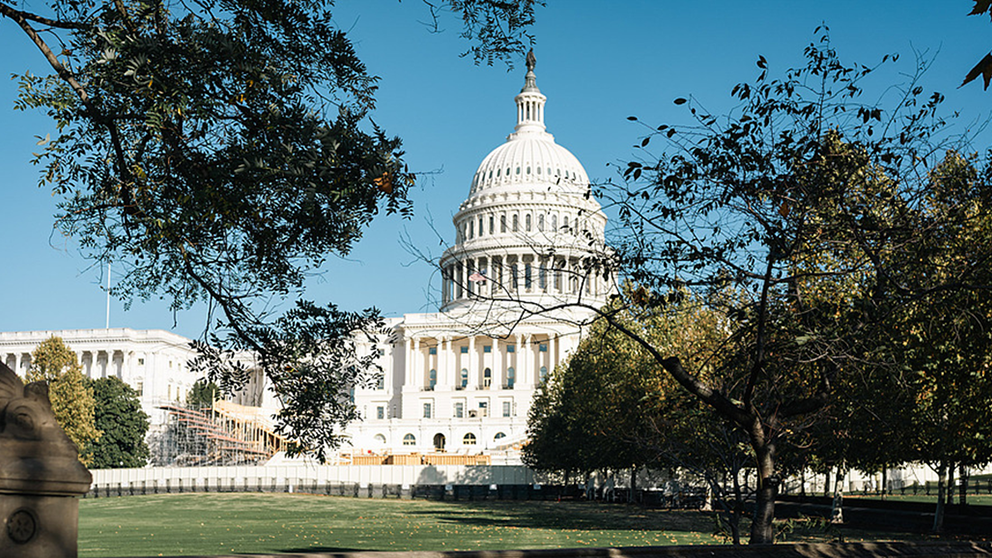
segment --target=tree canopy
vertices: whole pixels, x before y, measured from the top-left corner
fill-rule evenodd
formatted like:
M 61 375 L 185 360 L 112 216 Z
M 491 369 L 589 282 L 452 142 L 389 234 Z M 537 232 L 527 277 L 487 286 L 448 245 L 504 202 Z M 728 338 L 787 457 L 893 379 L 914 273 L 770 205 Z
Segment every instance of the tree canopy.
M 92 389 L 88 387 L 75 353 L 67 346 L 61 338 L 54 336 L 40 343 L 31 356 L 31 365 L 25 377 L 28 382 L 47 381 L 49 397 L 56 420 L 79 450 L 81 462 L 90 466 L 93 458 L 89 445 L 101 437 L 102 433 L 95 424 L 95 402 Z
M 687 288 L 729 318 L 721 345 L 727 366 L 711 377 L 635 331 L 628 331 L 683 388 L 727 419 L 748 438 L 758 472 L 758 501 L 751 531 L 751 543 L 772 542 L 775 493 L 785 469 L 779 450 L 808 436 L 812 426 L 835 411 L 838 389 L 863 374 L 899 374 L 898 360 L 877 349 L 897 343 L 889 318 L 913 303 L 942 304 L 949 313 L 972 310 L 972 303 L 949 301 L 950 293 L 979 293 L 989 285 L 976 272 L 992 253 L 990 243 L 975 244 L 953 278 L 913 273 L 913 259 L 938 239 L 953 233 L 959 224 L 947 214 L 930 216 L 924 210 L 933 187 L 930 171 L 949 149 L 965 147 L 940 135 L 947 127 L 939 112 L 942 95 L 928 92 L 916 81 L 891 87 L 873 103 L 860 102 L 864 87 L 879 68 L 841 63 L 825 30 L 805 49 L 807 64 L 773 79 L 768 60 L 759 56 L 756 82 L 738 84 L 731 92 L 739 105 L 723 118 L 709 114 L 692 97 L 674 100 L 688 111 L 692 124 L 651 126 L 642 140 L 643 156 L 623 169 L 624 182 L 603 187 L 600 194 L 618 207 L 620 234 L 614 244 L 620 268 L 652 294 Z M 975 222 L 988 221 L 988 209 L 973 206 Z M 966 190 L 974 194 L 986 188 L 976 180 Z M 664 150 L 653 152 L 652 141 L 665 143 Z M 711 297 L 729 290 L 740 297 Z
M 91 468 L 137 468 L 146 466 L 150 451 L 145 439 L 149 426 L 148 415 L 142 411 L 141 405 L 136 391 L 117 377 L 111 376 L 87 382 L 93 392 L 96 405 L 94 414 L 96 427 L 103 433 L 98 439 L 90 442 L 87 449 L 92 456 Z
M 232 358 L 236 351 L 253 351 L 272 383 L 282 390 L 290 415 L 305 410 L 315 420 L 282 426 L 306 448 L 321 451 L 315 444 L 334 440 L 316 434 L 338 428 L 351 416 L 335 395 L 280 385 L 290 370 L 332 363 L 336 370 L 323 370 L 323 379 L 344 371 L 333 386 L 354 384 L 366 370 L 344 342 L 297 344 L 317 353 L 279 351 L 282 342 L 304 329 L 313 335 L 377 330 L 380 315 L 373 309 L 354 313 L 304 300 L 305 278 L 330 256 L 347 254 L 377 213 L 411 213 L 407 192 L 415 178 L 404 165 L 401 142 L 371 120 L 378 78 L 366 70 L 345 30 L 335 24 L 332 0 L 210 0 L 187 3 L 158 0 L 52 0 L 26 10 L 0 0 L 0 15 L 18 27 L 46 58 L 50 68 L 21 76 L 18 108 L 46 110 L 58 127 L 33 161 L 42 167 L 41 182 L 59 198 L 58 228 L 77 239 L 87 257 L 124 271 L 113 293 L 126 300 L 163 297 L 178 309 L 206 300 L 211 315 L 200 348 L 213 347 L 221 352 L 205 352 L 201 370 L 228 390 L 244 384 L 246 371 Z M 462 18 L 469 54 L 479 61 L 508 60 L 524 50 L 537 0 L 448 0 L 424 5 L 433 18 L 449 10 Z

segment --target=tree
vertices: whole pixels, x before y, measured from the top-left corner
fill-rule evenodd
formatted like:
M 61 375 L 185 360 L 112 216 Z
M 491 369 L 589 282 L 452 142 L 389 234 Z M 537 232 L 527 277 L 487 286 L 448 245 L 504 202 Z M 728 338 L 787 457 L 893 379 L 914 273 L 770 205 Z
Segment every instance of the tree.
M 49 387 L 49 397 L 56 420 L 79 450 L 81 461 L 89 466 L 93 458 L 89 450 L 89 444 L 100 437 L 103 433 L 96 427 L 94 418 L 95 404 L 93 392 L 87 385 L 75 353 L 71 351 L 61 338 L 53 336 L 40 344 L 31 355 L 31 365 L 26 376 L 27 382 L 46 381 Z
M 145 438 L 149 426 L 148 415 L 142 411 L 140 402 L 136 391 L 118 378 L 112 376 L 88 382 L 96 403 L 95 418 L 95 426 L 104 433 L 97 439 L 89 442 L 87 449 L 92 456 L 91 468 L 134 468 L 146 466 L 150 453 Z
M 99 262 L 114 262 L 124 273 L 112 292 L 123 299 L 164 297 L 177 309 L 205 300 L 216 313 L 198 347 L 205 350 L 201 371 L 225 389 L 236 389 L 245 382 L 247 371 L 233 358 L 237 351 L 253 350 L 270 382 L 282 393 L 290 417 L 305 411 L 311 420 L 282 425 L 300 442 L 295 447 L 317 451 L 337 438 L 326 436 L 353 416 L 335 393 L 279 385 L 293 376 L 285 371 L 334 364 L 320 374 L 338 388 L 360 382 L 369 369 L 353 355 L 320 353 L 326 348 L 347 349 L 348 342 L 298 345 L 318 353 L 285 352 L 280 344 L 302 328 L 316 334 L 374 332 L 382 322 L 377 311 L 345 312 L 304 300 L 304 278 L 332 255 L 346 255 L 378 212 L 410 214 L 407 192 L 415 178 L 403 164 L 401 142 L 367 119 L 375 103 L 376 77 L 367 73 L 346 32 L 337 27 L 332 16 L 333 1 L 289 0 L 197 2 L 175 6 L 161 0 L 52 0 L 29 12 L 0 0 L 0 16 L 16 25 L 47 59 L 52 73 L 22 75 L 17 109 L 44 109 L 57 124 L 57 131 L 33 161 L 43 167 L 41 182 L 60 197 L 58 227 L 78 240 L 87 257 Z M 435 18 L 445 8 L 461 16 L 475 61 L 505 60 L 523 51 L 537 0 L 451 0 L 425 4 Z M 279 304 L 298 299 L 296 306 L 279 317 Z
M 992 79 L 992 51 L 983 57 L 968 73 L 961 85 L 963 86 L 969 83 L 981 75 L 984 81 L 984 89 L 987 90 Z M 992 3 L 988 0 L 974 0 L 974 6 L 972 10 L 968 15 L 982 15 L 988 13 L 992 18 Z
M 210 408 L 220 395 L 222 390 L 213 382 L 203 380 L 199 380 L 194 383 L 186 397 L 186 406 L 190 408 Z
M 901 96 L 890 106 L 857 103 L 864 81 L 875 69 L 841 64 L 825 33 L 806 49 L 807 66 L 787 71 L 783 79 L 770 79 L 766 59 L 758 58 L 760 74 L 754 84 L 739 84 L 731 92 L 741 105 L 725 119 L 708 114 L 695 101 L 681 97 L 674 102 L 689 109 L 696 125 L 653 127 L 642 142 L 646 157 L 624 168 L 625 183 L 603 189 L 603 195 L 618 205 L 623 236 L 614 246 L 621 266 L 632 278 L 656 293 L 680 287 L 702 294 L 728 289 L 743 296 L 721 308 L 732 319 L 724 337 L 730 367 L 710 378 L 637 332 L 626 329 L 685 390 L 720 414 L 747 437 L 758 474 L 757 503 L 751 529 L 750 543 L 773 543 L 774 501 L 784 469 L 778 457 L 782 447 L 803 438 L 834 402 L 838 382 L 871 366 L 893 372 L 892 362 L 870 362 L 874 351 L 885 342 L 885 317 L 912 300 L 923 300 L 931 293 L 983 288 L 949 281 L 924 283 L 907 274 L 905 260 L 919 247 L 955 224 L 944 219 L 926 226 L 917 211 L 930 186 L 925 168 L 948 147 L 935 142 L 945 123 L 936 113 L 943 97 L 938 93 L 927 96 L 915 81 L 893 90 Z M 967 270 L 986 260 L 992 245 L 975 246 Z M 671 149 L 659 155 L 647 151 L 651 139 L 667 140 Z

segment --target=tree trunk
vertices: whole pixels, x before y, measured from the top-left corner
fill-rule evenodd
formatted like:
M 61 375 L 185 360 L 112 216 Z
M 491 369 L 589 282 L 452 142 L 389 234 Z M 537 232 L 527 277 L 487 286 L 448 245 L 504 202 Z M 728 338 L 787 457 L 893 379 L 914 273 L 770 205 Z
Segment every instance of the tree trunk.
M 938 486 L 937 503 L 934 516 L 934 521 L 932 529 L 933 533 L 938 533 L 942 531 L 943 527 L 944 511 L 945 502 L 944 497 L 944 492 L 947 468 L 946 464 L 942 461 L 939 465 L 937 470 L 938 476 Z
M 631 467 L 630 480 L 630 499 L 631 503 L 637 502 L 636 492 L 637 488 L 637 474 L 638 470 L 636 465 Z
M 775 445 L 770 442 L 761 443 L 762 439 L 756 440 L 752 436 L 752 446 L 756 454 L 757 470 L 756 504 L 751 529 L 750 544 L 769 544 L 774 543 L 774 529 L 773 525 L 775 500 L 778 494 L 779 480 L 775 474 Z M 757 425 L 753 428 L 762 429 L 762 425 Z M 764 438 L 764 431 L 758 435 Z
M 967 491 L 969 479 L 969 475 L 967 469 L 964 465 L 959 465 L 959 504 L 963 506 L 967 504 Z
M 805 475 L 806 469 L 804 468 L 800 474 L 800 501 L 805 503 L 807 494 L 806 491 L 806 480 Z
M 823 492 L 824 497 L 828 497 L 830 494 L 830 488 L 831 470 L 829 467 L 824 474 L 824 494 Z
M 949 505 L 954 505 L 954 494 L 953 490 L 954 484 L 954 467 L 952 463 L 947 466 L 947 477 L 946 504 Z
M 888 472 L 887 467 L 883 467 L 882 470 L 881 493 L 881 499 L 884 501 L 886 498 L 888 482 L 888 478 L 887 474 Z
M 834 493 L 832 505 L 831 520 L 832 523 L 844 523 L 843 512 L 843 479 L 845 471 L 844 470 L 843 464 L 837 466 L 837 468 L 834 486 Z

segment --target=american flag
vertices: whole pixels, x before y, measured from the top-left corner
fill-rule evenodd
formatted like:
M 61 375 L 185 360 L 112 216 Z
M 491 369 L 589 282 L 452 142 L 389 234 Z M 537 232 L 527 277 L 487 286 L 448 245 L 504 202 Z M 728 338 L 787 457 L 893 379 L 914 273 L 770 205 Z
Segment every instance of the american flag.
M 471 282 L 482 282 L 487 280 L 487 278 L 482 274 L 478 272 L 474 272 L 467 278 Z

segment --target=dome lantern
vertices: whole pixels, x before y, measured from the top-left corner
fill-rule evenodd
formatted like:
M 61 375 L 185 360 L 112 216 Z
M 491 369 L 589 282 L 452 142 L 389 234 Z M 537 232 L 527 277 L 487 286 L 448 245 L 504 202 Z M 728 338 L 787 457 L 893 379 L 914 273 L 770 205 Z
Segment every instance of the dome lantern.
M 528 70 L 525 76 L 525 84 L 521 91 L 515 98 L 517 109 L 517 123 L 515 129 L 516 133 L 535 132 L 545 132 L 544 117 L 544 106 L 546 102 L 546 98 L 540 91 L 536 84 L 536 76 L 534 72 L 536 61 L 533 50 L 529 50 L 526 61 Z

